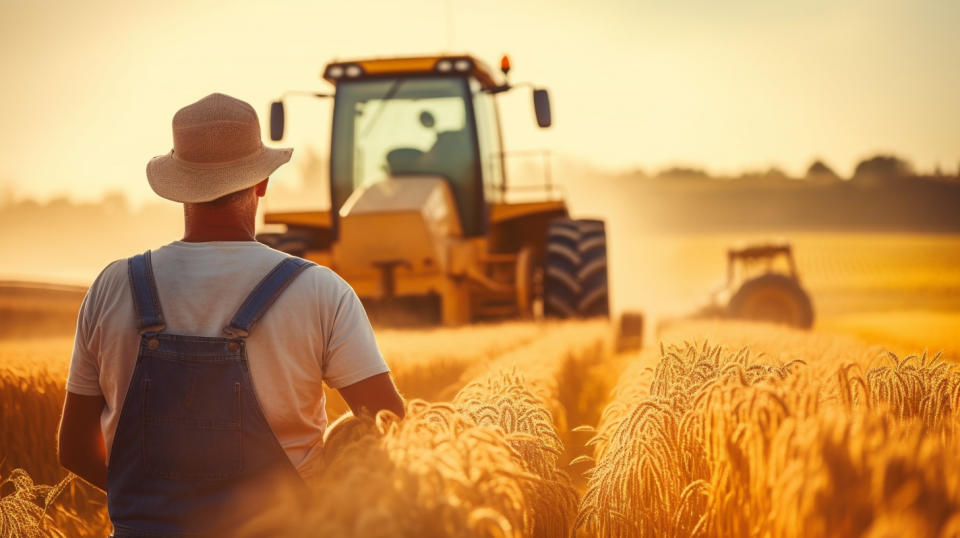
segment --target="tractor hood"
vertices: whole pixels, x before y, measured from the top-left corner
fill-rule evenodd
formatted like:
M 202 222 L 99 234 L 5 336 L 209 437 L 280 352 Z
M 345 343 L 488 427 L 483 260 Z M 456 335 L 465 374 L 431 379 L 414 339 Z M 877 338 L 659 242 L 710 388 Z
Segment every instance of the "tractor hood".
M 340 237 L 335 247 L 336 269 L 346 275 L 371 276 L 380 272 L 379 265 L 394 263 L 399 267 L 416 272 L 434 272 L 448 267 L 449 243 L 463 236 L 454 200 L 446 180 L 437 176 L 404 176 L 383 181 L 355 190 L 340 209 Z

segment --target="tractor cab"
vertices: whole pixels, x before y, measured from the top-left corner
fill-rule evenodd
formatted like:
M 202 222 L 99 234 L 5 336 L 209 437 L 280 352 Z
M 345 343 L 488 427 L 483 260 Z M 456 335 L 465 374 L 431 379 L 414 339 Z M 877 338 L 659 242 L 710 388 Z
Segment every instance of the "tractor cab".
M 744 281 L 762 274 L 777 273 L 784 275 L 793 280 L 800 281 L 794 259 L 791 244 L 784 242 L 773 242 L 767 243 L 732 247 L 727 250 L 727 289 L 733 289 Z
M 421 319 L 449 324 L 535 315 L 538 303 L 544 315 L 561 317 L 608 315 L 605 230 L 601 221 L 570 221 L 566 204 L 554 191 L 548 175 L 544 186 L 524 184 L 522 202 L 508 189 L 496 96 L 516 88 L 506 80 L 511 64 L 505 55 L 498 75 L 471 55 L 333 61 L 324 68 L 323 78 L 335 87 L 332 94 L 306 92 L 311 97 L 333 98 L 330 156 L 330 208 L 296 212 L 265 212 L 263 224 L 283 226 L 284 232 L 258 234 L 258 239 L 268 245 L 331 267 L 350 283 L 374 318 Z M 533 106 L 539 127 L 552 125 L 547 90 L 533 89 Z M 283 137 L 285 118 L 283 97 L 271 105 L 271 137 L 275 142 Z
M 505 191 L 503 154 L 494 95 L 510 89 L 507 83 L 497 83 L 490 68 L 471 56 L 380 59 L 329 63 L 322 76 L 335 87 L 330 158 L 331 225 L 336 232 L 339 218 L 352 210 L 357 199 L 370 189 L 397 189 L 397 180 L 433 178 L 443 180 L 455 201 L 457 221 L 464 237 L 482 236 L 488 232 L 490 204 L 501 202 Z M 545 89 L 534 92 L 538 123 L 542 128 L 550 125 L 549 99 Z M 271 110 L 271 136 L 276 141 L 283 135 L 283 104 L 278 101 Z M 510 70 L 505 56 L 504 73 Z

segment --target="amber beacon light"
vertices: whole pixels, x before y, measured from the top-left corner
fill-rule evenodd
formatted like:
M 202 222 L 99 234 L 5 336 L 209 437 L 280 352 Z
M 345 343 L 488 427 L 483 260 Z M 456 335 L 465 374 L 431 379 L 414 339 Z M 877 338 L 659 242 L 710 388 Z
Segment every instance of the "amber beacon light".
M 504 54 L 501 59 L 500 64 L 500 68 L 504 75 L 508 74 L 511 68 L 510 59 L 508 55 Z

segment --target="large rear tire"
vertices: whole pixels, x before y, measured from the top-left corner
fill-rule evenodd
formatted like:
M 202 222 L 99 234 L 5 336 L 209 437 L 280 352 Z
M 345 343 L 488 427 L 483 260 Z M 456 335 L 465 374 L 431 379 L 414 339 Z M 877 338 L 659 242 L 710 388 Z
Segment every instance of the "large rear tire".
M 796 280 L 785 275 L 770 273 L 745 281 L 732 297 L 728 305 L 728 316 L 735 318 L 762 321 L 784 324 L 807 330 L 813 326 L 814 314 L 811 299 Z
M 589 220 L 555 219 L 548 227 L 544 272 L 544 295 L 543 300 L 544 316 L 562 318 L 609 316 L 607 252 L 604 221 Z

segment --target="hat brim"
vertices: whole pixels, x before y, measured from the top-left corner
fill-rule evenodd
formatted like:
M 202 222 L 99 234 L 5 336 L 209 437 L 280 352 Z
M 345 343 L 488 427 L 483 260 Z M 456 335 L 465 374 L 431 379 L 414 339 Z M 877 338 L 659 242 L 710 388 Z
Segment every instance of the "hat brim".
M 199 203 L 211 201 L 221 197 L 253 186 L 269 176 L 278 168 L 289 161 L 293 152 L 292 148 L 264 148 L 261 152 L 248 160 L 228 166 L 213 168 L 203 168 L 193 167 L 176 158 L 172 151 L 166 155 L 155 157 L 148 162 L 146 170 L 148 181 L 151 187 L 159 196 L 176 202 L 187 203 Z

